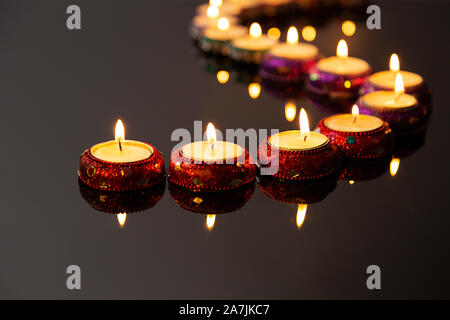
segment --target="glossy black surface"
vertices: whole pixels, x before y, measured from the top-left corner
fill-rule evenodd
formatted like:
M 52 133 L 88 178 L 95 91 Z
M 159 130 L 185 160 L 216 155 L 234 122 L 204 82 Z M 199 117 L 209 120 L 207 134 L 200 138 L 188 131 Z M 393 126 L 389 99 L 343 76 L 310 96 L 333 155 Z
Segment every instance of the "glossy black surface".
M 394 179 L 387 172 L 375 179 L 350 185 L 341 181 L 325 200 L 309 206 L 303 226 L 298 230 L 295 221 L 297 206 L 271 200 L 257 187 L 251 200 L 238 212 L 218 216 L 212 233 L 204 229 L 205 216 L 185 211 L 173 201 L 167 189 L 160 202 L 150 210 L 128 216 L 125 227 L 121 230 L 115 216 L 95 211 L 80 195 L 76 172 L 80 153 L 89 146 L 112 138 L 115 120 L 119 117 L 125 122 L 127 137 L 150 142 L 164 152 L 167 162 L 174 143 L 169 140 L 175 128 L 193 129 L 193 120 L 213 121 L 217 128 L 263 128 L 296 129 L 297 121 L 289 123 L 284 118 L 284 101 L 264 91 L 256 101 L 249 98 L 246 85 L 233 80 L 224 85 L 218 83 L 214 74 L 204 70 L 204 61 L 192 45 L 187 32 L 197 1 L 176 1 L 176 5 L 165 1 L 76 1 L 82 8 L 83 30 L 69 33 L 65 25 L 65 10 L 71 1 L 8 1 L 0 3 L 0 55 L 1 149 L 0 298 L 225 298 L 285 299 L 316 298 L 450 298 L 449 253 L 450 248 L 449 151 L 448 39 L 450 4 L 444 1 L 408 1 L 382 2 L 382 31 L 370 31 L 359 23 L 355 36 L 347 38 L 351 55 L 367 59 L 376 70 L 386 69 L 390 53 L 398 52 L 403 68 L 422 74 L 433 91 L 433 113 L 424 145 L 401 160 L 400 169 Z M 325 55 L 334 54 L 337 42 L 342 36 L 339 22 L 342 17 L 319 27 L 316 43 Z M 372 264 L 380 265 L 382 272 L 382 290 L 374 292 L 366 289 L 366 267 Z M 78 264 L 82 271 L 82 291 L 69 291 L 66 287 L 66 266 Z M 326 113 L 300 98 L 296 103 L 306 108 L 313 127 Z

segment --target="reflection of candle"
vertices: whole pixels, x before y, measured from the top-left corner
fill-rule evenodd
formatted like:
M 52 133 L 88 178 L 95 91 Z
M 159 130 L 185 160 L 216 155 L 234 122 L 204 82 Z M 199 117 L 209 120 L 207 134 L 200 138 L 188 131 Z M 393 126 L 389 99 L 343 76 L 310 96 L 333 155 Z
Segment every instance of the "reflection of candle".
M 208 231 L 212 231 L 215 225 L 216 219 L 216 215 L 214 214 L 208 214 L 205 223 L 206 227 Z
M 286 102 L 285 107 L 285 116 L 287 121 L 291 122 L 295 119 L 296 115 L 297 109 L 295 102 L 295 101 L 290 100 Z
M 118 214 L 117 215 L 117 219 L 120 227 L 123 228 L 126 222 L 127 216 L 127 214 L 125 213 L 120 213 Z
M 395 80 L 398 73 L 400 73 L 403 79 L 405 90 L 407 92 L 423 84 L 423 78 L 418 74 L 406 71 L 400 71 L 400 64 L 398 56 L 395 53 L 391 55 L 390 62 L 390 71 L 383 71 L 375 73 L 368 78 L 368 82 L 372 85 L 387 90 L 395 90 Z
M 256 82 L 253 82 L 249 84 L 248 89 L 249 96 L 253 99 L 257 99 L 260 95 L 261 91 L 261 86 L 260 84 Z
M 276 57 L 289 59 L 300 60 L 308 60 L 315 59 L 319 52 L 317 47 L 311 44 L 303 43 L 299 43 L 299 38 L 297 29 L 294 27 L 290 27 L 288 31 L 287 38 L 287 43 L 277 44 L 268 52 L 272 55 Z
M 400 164 L 400 159 L 398 158 L 393 158 L 390 163 L 390 175 L 393 177 L 395 177 L 398 171 Z
M 317 63 L 317 69 L 322 72 L 340 75 L 343 76 L 349 76 L 363 74 L 370 71 L 370 65 L 365 61 L 361 59 L 348 56 L 348 49 L 347 44 L 344 40 L 340 40 L 338 44 L 337 51 L 337 56 L 334 56 L 322 59 Z
M 297 228 L 300 229 L 304 222 L 306 215 L 307 208 L 307 204 L 299 204 L 298 207 L 297 211 L 296 220 Z
M 133 190 L 151 186 L 159 183 L 164 179 L 165 173 L 163 156 L 152 146 L 142 142 L 131 140 L 125 140 L 124 127 L 120 120 L 116 123 L 115 140 L 105 142 L 97 144 L 83 153 L 80 158 L 79 177 L 84 183 L 93 188 L 105 190 L 118 191 Z
M 224 141 L 217 141 L 215 129 L 211 122 L 206 129 L 207 141 L 198 141 L 187 144 L 172 152 L 170 168 L 170 176 L 169 181 L 176 184 L 189 189 L 203 191 L 215 191 L 233 189 L 253 181 L 255 177 L 255 169 L 251 157 L 245 149 L 233 143 Z
M 307 116 L 305 110 L 302 108 L 300 112 L 300 130 L 296 130 L 286 131 L 274 135 L 269 138 L 269 144 L 274 147 L 278 149 L 300 151 L 311 150 L 323 147 L 325 145 L 328 143 L 328 139 L 325 135 L 315 132 L 310 132 L 309 127 Z
M 382 157 L 390 153 L 393 147 L 393 141 L 391 131 L 387 123 L 377 117 L 368 115 L 360 115 L 358 106 L 354 105 L 352 109 L 352 114 L 341 114 L 322 119 L 318 126 L 319 130 L 329 138 L 334 144 L 338 146 L 347 158 L 377 158 Z

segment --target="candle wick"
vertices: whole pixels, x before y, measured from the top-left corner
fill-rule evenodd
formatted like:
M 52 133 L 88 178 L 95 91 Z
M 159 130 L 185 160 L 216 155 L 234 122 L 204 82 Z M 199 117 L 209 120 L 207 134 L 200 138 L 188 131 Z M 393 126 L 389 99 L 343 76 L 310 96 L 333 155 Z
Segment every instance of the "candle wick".
M 304 138 L 304 143 L 306 143 L 307 137 L 309 136 L 305 135 Z
M 118 142 L 118 144 L 120 152 L 123 152 L 122 143 L 121 145 L 121 140 L 119 137 Z
M 353 119 L 353 125 L 355 125 L 358 117 L 356 116 L 354 116 Z

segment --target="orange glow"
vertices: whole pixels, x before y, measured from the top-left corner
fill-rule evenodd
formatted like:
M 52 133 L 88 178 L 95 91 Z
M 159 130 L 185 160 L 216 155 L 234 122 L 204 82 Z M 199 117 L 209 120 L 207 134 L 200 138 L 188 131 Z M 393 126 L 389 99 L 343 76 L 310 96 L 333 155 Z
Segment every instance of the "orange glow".
M 124 126 L 121 120 L 119 119 L 116 124 L 115 129 L 115 140 L 125 140 L 125 131 Z
M 287 121 L 291 122 L 295 119 L 296 115 L 297 108 L 295 102 L 293 101 L 287 101 L 285 105 L 285 116 L 287 120 Z
M 299 230 L 303 224 L 305 220 L 307 208 L 307 204 L 299 204 L 298 207 L 296 219 L 296 223 Z
M 341 39 L 338 44 L 337 49 L 337 56 L 343 58 L 349 57 L 348 56 L 348 48 L 347 44 L 345 40 Z
M 223 3 L 223 0 L 210 0 L 209 2 L 210 6 L 220 7 Z
M 229 29 L 230 25 L 229 20 L 227 18 L 223 17 L 222 17 L 218 20 L 217 24 L 217 28 L 224 31 L 225 30 Z
M 395 93 L 398 95 L 400 95 L 404 93 L 404 84 L 402 76 L 399 72 L 396 76 L 395 81 Z
M 390 70 L 394 72 L 398 72 L 400 69 L 400 64 L 399 60 L 398 55 L 394 53 L 394 54 L 391 55 L 390 60 Z
M 303 108 L 301 108 L 299 120 L 300 126 L 300 131 L 302 135 L 306 135 L 311 132 L 310 131 L 309 124 L 306 112 Z
M 217 72 L 217 79 L 220 84 L 224 84 L 228 82 L 230 76 L 228 72 L 223 70 Z
M 273 27 L 269 29 L 267 35 L 268 33 L 268 37 L 273 40 L 278 40 L 280 38 L 281 34 L 281 33 L 280 29 L 276 28 L 277 27 Z
M 121 213 L 117 214 L 117 219 L 120 227 L 123 228 L 126 222 L 127 214 L 125 213 Z
M 305 26 L 302 30 L 302 36 L 304 40 L 309 41 L 309 42 L 314 40 L 315 39 L 317 34 L 316 29 L 312 26 Z
M 391 160 L 390 167 L 390 175 L 393 177 L 395 177 L 399 169 L 400 163 L 400 159 L 398 158 L 394 158 Z
M 346 36 L 350 37 L 354 35 L 356 31 L 356 26 L 354 22 L 353 21 L 347 20 L 342 23 L 342 31 Z
M 216 215 L 212 214 L 208 214 L 206 219 L 206 223 L 205 224 L 208 231 L 212 231 L 215 225 L 216 217 Z
M 290 44 L 294 44 L 298 43 L 299 39 L 299 37 L 297 29 L 293 26 L 292 26 L 288 29 L 287 38 L 287 42 Z
M 257 23 L 255 22 L 251 24 L 249 32 L 250 36 L 254 38 L 260 38 L 262 35 L 262 31 L 261 26 Z
M 253 82 L 254 83 L 250 83 L 248 89 L 249 96 L 253 99 L 257 99 L 260 95 L 261 91 L 261 87 L 259 83 Z

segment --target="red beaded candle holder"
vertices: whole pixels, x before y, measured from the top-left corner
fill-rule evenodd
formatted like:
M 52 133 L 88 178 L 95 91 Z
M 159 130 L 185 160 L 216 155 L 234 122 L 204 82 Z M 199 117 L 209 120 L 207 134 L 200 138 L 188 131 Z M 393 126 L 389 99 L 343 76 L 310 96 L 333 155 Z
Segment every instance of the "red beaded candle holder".
M 351 183 L 372 180 L 378 178 L 389 170 L 389 166 L 391 159 L 390 157 L 383 157 L 383 158 L 364 160 L 355 160 L 347 159 L 343 161 L 340 170 L 339 176 L 339 180 L 346 181 Z
M 80 193 L 84 200 L 93 208 L 98 211 L 115 214 L 124 213 L 128 213 L 126 214 L 147 210 L 155 206 L 162 197 L 165 190 L 165 181 L 159 184 L 148 188 L 131 191 L 127 191 L 119 192 L 94 189 L 86 185 L 79 178 L 79 183 Z
M 364 103 L 364 96 L 358 100 L 357 104 L 361 114 L 374 115 L 387 121 L 392 129 L 395 135 L 407 135 L 417 133 L 425 130 L 431 114 L 431 105 L 418 103 L 407 108 L 399 108 L 375 107 Z
M 340 131 L 331 129 L 326 126 L 326 120 L 330 118 L 325 118 L 320 121 L 317 128 L 320 132 L 328 137 L 332 144 L 336 145 L 342 152 L 345 158 L 362 159 L 371 159 L 384 157 L 392 153 L 394 142 L 392 133 L 387 122 L 383 122 L 383 125 L 379 128 L 374 130 L 361 132 L 354 132 Z
M 173 183 L 169 183 L 169 191 L 174 201 L 185 210 L 195 213 L 206 214 L 223 214 L 236 211 L 243 207 L 253 195 L 255 188 L 255 183 L 250 183 L 236 189 L 218 192 L 194 192 L 180 187 Z
M 258 157 L 261 168 L 261 172 L 265 175 L 269 175 L 282 180 L 300 180 L 317 179 L 334 173 L 339 166 L 341 156 L 337 147 L 329 142 L 319 148 L 308 150 L 288 150 L 276 148 L 269 143 L 270 136 L 259 146 L 258 153 Z
M 361 74 L 355 75 L 341 75 L 323 72 L 319 70 L 315 64 L 309 70 L 307 83 L 306 85 L 307 89 L 316 94 L 322 95 L 326 95 L 332 98 L 343 98 L 345 99 L 358 96 L 360 88 L 370 74 L 371 73 L 371 69 Z
M 337 175 L 333 174 L 324 178 L 311 180 L 299 181 L 281 181 L 277 179 L 264 177 L 260 177 L 259 182 L 259 186 L 260 188 L 266 196 L 274 200 L 286 203 L 299 204 L 312 204 L 323 200 L 336 188 L 337 182 Z
M 78 173 L 79 178 L 88 186 L 95 189 L 113 191 L 128 191 L 146 188 L 161 183 L 165 178 L 165 174 L 164 159 L 161 153 L 152 145 L 147 144 L 154 152 L 146 159 L 140 161 L 128 162 L 111 162 L 102 160 L 95 157 L 92 153 L 92 147 L 82 153 L 80 157 L 80 163 Z
M 172 152 L 170 163 L 169 172 L 170 172 L 169 181 L 175 184 L 193 191 L 223 191 L 237 188 L 254 181 L 256 173 L 254 163 L 252 158 L 246 149 L 238 158 L 225 160 L 221 162 L 197 160 L 184 156 L 180 148 Z

